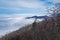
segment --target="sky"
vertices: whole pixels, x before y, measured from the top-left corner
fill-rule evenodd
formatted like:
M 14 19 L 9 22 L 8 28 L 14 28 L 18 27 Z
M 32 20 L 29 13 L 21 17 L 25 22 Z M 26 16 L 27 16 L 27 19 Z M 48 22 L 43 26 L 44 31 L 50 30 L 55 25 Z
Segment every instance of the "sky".
M 34 20 L 32 19 L 25 19 L 25 17 L 27 17 L 37 15 L 48 15 L 46 8 L 53 6 L 55 3 L 60 3 L 60 1 L 58 0 L 0 0 L 0 36 L 10 32 L 18 29 L 25 25 L 33 23 Z

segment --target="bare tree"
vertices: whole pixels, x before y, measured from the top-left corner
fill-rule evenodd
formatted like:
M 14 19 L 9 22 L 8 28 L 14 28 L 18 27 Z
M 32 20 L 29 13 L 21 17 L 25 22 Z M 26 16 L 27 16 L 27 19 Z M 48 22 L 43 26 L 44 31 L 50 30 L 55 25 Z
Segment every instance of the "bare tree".
M 59 15 L 60 11 L 60 3 L 57 3 L 53 6 L 55 7 L 49 8 L 47 8 L 48 15 L 49 14 L 53 16 L 53 18 L 54 24 L 57 25 L 57 21 L 56 17 L 58 13 Z M 51 12 L 52 12 L 52 13 L 51 14 Z
M 48 14 L 52 15 L 52 22 L 53 26 L 56 31 L 57 35 L 59 36 L 58 30 L 59 32 L 60 27 L 58 27 L 58 21 L 57 23 L 58 19 L 56 18 L 58 13 L 59 15 L 60 13 L 60 3 L 57 3 L 54 5 L 55 6 L 49 9 L 49 7 L 47 10 Z M 52 13 L 51 14 L 51 12 L 52 12 Z

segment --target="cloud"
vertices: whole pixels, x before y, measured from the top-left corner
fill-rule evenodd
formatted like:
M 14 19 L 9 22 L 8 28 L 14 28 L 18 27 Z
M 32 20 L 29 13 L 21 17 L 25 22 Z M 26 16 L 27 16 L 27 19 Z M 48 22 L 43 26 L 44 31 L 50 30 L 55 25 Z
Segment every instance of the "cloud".
M 33 2 L 35 1 L 31 2 L 26 1 L 22 1 L 17 3 L 21 5 L 19 6 L 30 8 L 39 8 L 43 7 L 43 3 L 39 2 Z
M 37 0 L 0 0 L 0 13 L 36 13 L 38 11 L 35 9 L 43 8 L 41 9 L 45 8 L 42 2 L 41 2 Z
M 38 9 L 43 9 L 43 11 L 45 12 L 44 9 L 46 9 L 47 6 L 52 6 L 54 3 L 57 3 L 60 2 L 59 0 L 0 0 L 0 13 L 8 13 L 9 14 L 9 13 L 39 13 L 39 11 L 42 11 Z M 37 10 L 39 10 L 38 12 Z M 42 12 L 41 12 L 42 13 Z
M 48 0 L 43 1 L 39 0 L 41 1 L 37 0 L 0 0 L 0 11 L 1 15 L 3 13 L 11 14 L 15 13 L 19 14 L 17 13 L 43 13 L 44 12 L 45 14 L 46 10 L 45 10 L 48 4 L 48 6 L 49 6 L 53 5 L 51 4 L 53 3 Z M 42 11 L 41 12 L 41 10 L 42 10 Z
M 5 34 L 16 30 L 26 25 L 33 23 L 34 19 L 25 19 L 25 17 L 31 17 L 29 16 L 40 15 L 38 14 L 0 14 L 0 35 L 5 35 Z
M 2 5 L 6 5 L 6 6 L 12 6 L 12 7 L 27 7 L 27 8 L 39 8 L 43 6 L 43 3 L 42 2 L 39 2 L 34 0 L 33 2 L 32 0 L 27 1 L 27 0 L 19 0 L 17 1 L 15 0 L 13 1 L 13 0 L 10 1 L 9 0 L 3 0 L 1 1 Z M 31 2 L 30 2 L 31 1 Z

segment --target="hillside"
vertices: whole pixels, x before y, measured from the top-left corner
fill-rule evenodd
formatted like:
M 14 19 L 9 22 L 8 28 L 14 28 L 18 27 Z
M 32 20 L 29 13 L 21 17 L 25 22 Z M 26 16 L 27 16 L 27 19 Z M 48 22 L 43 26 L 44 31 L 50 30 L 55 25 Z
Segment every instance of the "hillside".
M 53 15 L 53 17 L 48 18 L 43 20 L 43 21 L 36 23 L 34 27 L 32 25 L 34 24 L 31 24 L 19 29 L 20 30 L 17 30 L 11 33 L 7 34 L 1 38 L 0 39 L 1 40 L 60 40 L 60 14 L 56 14 L 58 15 L 55 17 Z M 57 20 L 55 20 L 53 19 L 55 18 Z

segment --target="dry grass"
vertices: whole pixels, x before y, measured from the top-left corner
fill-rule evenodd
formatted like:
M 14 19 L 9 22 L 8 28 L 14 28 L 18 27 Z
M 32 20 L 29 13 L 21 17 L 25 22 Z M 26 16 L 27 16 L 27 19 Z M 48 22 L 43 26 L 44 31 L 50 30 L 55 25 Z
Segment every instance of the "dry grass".
M 56 20 L 55 22 L 53 18 L 55 17 L 49 18 L 48 18 L 42 21 L 43 22 L 36 23 L 34 29 L 32 25 L 32 24 L 22 28 L 18 30 L 11 33 L 7 34 L 1 38 L 0 39 L 1 40 L 60 40 L 60 13 L 58 16 L 58 13 L 56 17 L 57 21 Z M 54 23 L 56 22 L 56 24 Z

